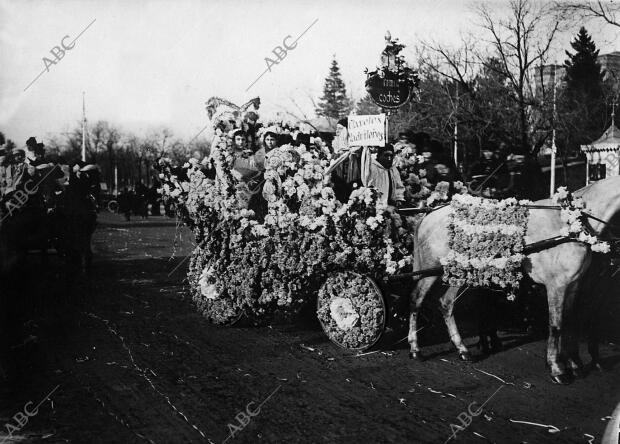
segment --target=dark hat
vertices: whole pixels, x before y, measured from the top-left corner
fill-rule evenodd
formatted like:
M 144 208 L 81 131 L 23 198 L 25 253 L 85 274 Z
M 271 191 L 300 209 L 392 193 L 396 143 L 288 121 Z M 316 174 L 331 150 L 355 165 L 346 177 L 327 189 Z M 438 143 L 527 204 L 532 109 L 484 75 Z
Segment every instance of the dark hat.
M 341 119 L 336 123 L 340 125 L 341 125 L 346 128 L 348 127 L 348 118 L 346 117 Z
M 30 137 L 26 142 L 26 146 L 27 146 L 34 149 L 37 145 L 37 142 L 35 137 Z
M 377 148 L 377 154 L 381 154 L 387 151 L 394 152 L 394 149 L 392 144 L 388 143 L 386 143 L 385 146 Z

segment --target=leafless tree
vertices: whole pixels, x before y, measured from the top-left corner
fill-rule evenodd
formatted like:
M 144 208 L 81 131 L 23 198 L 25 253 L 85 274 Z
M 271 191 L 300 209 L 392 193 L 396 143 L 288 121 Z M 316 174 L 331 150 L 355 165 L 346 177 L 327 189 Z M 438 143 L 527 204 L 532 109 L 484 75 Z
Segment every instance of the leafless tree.
M 588 18 L 601 19 L 611 25 L 620 27 L 620 4 L 611 1 L 591 0 L 581 0 L 577 1 L 554 1 L 553 6 L 554 10 L 559 13 L 560 18 L 566 20 L 573 20 L 576 18 Z
M 418 57 L 420 69 L 428 69 L 429 72 L 434 73 L 446 78 L 459 85 L 461 91 L 471 93 L 471 80 L 479 70 L 480 63 L 475 50 L 475 38 L 471 35 L 461 35 L 461 44 L 457 47 L 450 47 L 442 43 L 434 41 L 423 41 L 416 50 Z
M 485 65 L 486 69 L 497 70 L 499 74 L 505 75 L 511 87 L 519 114 L 521 152 L 529 153 L 533 135 L 531 118 L 535 111 L 535 105 L 532 76 L 535 68 L 545 63 L 561 23 L 552 9 L 554 5 L 535 0 L 510 0 L 507 14 L 493 9 L 491 3 L 478 3 L 474 7 L 480 21 L 479 25 L 484 32 L 483 38 L 492 50 L 500 64 Z M 478 59 L 483 63 L 489 58 L 487 53 Z

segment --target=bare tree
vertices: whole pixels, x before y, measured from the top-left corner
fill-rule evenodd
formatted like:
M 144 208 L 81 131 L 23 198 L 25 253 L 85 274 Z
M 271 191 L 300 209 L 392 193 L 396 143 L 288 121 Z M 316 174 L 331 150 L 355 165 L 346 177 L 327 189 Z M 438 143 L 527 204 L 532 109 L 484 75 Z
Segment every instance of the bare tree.
M 423 41 L 420 47 L 417 48 L 417 52 L 420 69 L 426 68 L 432 73 L 438 74 L 459 85 L 462 92 L 472 93 L 471 84 L 472 78 L 476 75 L 479 70 L 480 63 L 475 50 L 475 40 L 473 36 L 469 35 L 461 35 L 461 45 L 455 48 L 449 47 L 444 44 L 434 41 Z
M 504 14 L 492 9 L 490 3 L 481 3 L 475 6 L 475 10 L 480 20 L 479 24 L 488 36 L 486 42 L 490 45 L 499 64 L 484 64 L 487 69 L 496 70 L 507 78 L 514 96 L 519 115 L 520 139 L 520 152 L 529 153 L 533 134 L 531 118 L 535 112 L 536 100 L 534 100 L 532 76 L 534 69 L 544 63 L 560 26 L 560 22 L 553 10 L 553 5 L 533 0 L 509 0 L 509 13 Z M 483 64 L 488 59 L 488 55 L 479 58 Z
M 554 10 L 559 13 L 559 18 L 566 20 L 573 20 L 576 18 L 588 18 L 601 19 L 609 24 L 620 27 L 620 4 L 609 1 L 602 1 L 581 0 L 577 1 L 554 1 L 553 6 Z
M 152 148 L 157 152 L 159 157 L 163 156 L 166 153 L 168 144 L 173 135 L 173 133 L 169 128 L 165 127 L 161 127 L 151 131 L 148 135 L 147 138 Z

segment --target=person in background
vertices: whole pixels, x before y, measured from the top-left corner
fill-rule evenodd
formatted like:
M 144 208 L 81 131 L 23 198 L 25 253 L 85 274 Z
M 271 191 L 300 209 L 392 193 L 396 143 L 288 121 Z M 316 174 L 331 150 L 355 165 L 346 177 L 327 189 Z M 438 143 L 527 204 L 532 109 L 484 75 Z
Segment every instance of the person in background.
M 456 168 L 454 165 L 454 161 L 448 156 L 440 155 L 434 158 L 432 173 L 429 176 L 429 181 L 435 184 L 442 182 L 447 182 L 452 185 L 458 178 Z
M 31 137 L 26 141 L 25 156 L 25 160 L 27 164 L 29 164 L 36 159 L 36 152 L 38 145 L 44 146 L 42 145 L 44 144 L 40 144 L 37 142 L 35 137 Z
M 499 155 L 498 150 L 494 151 L 487 149 L 483 149 L 479 160 L 473 163 L 470 168 L 467 176 L 469 180 L 469 189 L 472 194 L 480 195 L 487 198 L 497 198 L 501 197 L 502 193 L 501 189 L 508 186 L 507 176 L 508 172 L 508 168 L 502 164 L 503 160 Z
M 34 160 L 39 163 L 43 162 L 43 160 L 45 156 L 45 145 L 42 143 L 37 143 L 37 145 L 34 151 Z
M 119 211 L 121 213 L 124 215 L 126 221 L 130 221 L 132 209 L 134 205 L 133 200 L 133 193 L 125 187 L 118 197 Z
M 510 153 L 506 159 L 506 168 L 508 175 L 508 184 L 502 190 L 502 198 L 513 197 L 520 199 L 538 200 L 547 197 L 547 187 L 540 167 L 533 157 L 521 154 Z
M 144 219 L 148 218 L 148 203 L 147 199 L 148 189 L 140 180 L 135 186 L 134 207 L 134 213 L 141 216 Z
M 413 154 L 417 154 L 416 145 L 415 145 L 409 141 L 408 134 L 404 132 L 400 132 L 397 142 L 394 144 L 394 148 L 395 154 L 400 153 L 403 149 L 410 148 Z
M 393 146 L 388 143 L 383 147 L 379 147 L 377 152 L 376 159 L 372 159 L 370 164 L 368 176 L 365 180 L 365 186 L 370 187 L 374 187 L 380 194 L 379 201 L 385 204 L 400 207 L 404 202 L 404 194 L 405 188 L 402 182 L 399 171 L 393 164 L 395 154 Z
M 7 167 L 5 171 L 5 195 L 13 192 L 28 179 L 27 165 L 25 163 L 25 150 L 18 148 L 12 151 L 12 154 L 9 158 Z
M 153 182 L 151 187 L 150 187 L 148 192 L 149 202 L 151 206 L 151 216 L 161 216 L 160 201 L 160 197 L 157 191 L 161 185 L 159 181 L 156 176 L 153 176 Z

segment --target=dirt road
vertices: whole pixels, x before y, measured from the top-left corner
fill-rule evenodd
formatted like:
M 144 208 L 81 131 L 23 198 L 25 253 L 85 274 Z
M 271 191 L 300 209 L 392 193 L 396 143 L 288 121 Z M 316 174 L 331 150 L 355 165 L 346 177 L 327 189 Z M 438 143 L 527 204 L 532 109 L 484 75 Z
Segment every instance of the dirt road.
M 196 313 L 183 285 L 187 264 L 184 257 L 191 248 L 191 235 L 163 218 L 126 224 L 116 217 L 104 214 L 95 236 L 96 260 L 91 278 L 80 277 L 75 287 L 80 297 L 70 303 L 54 261 L 42 268 L 34 257 L 32 268 L 19 280 L 24 296 L 8 315 L 11 328 L 6 340 L 9 351 L 0 397 L 0 442 L 152 443 L 449 443 L 599 443 L 610 416 L 620 399 L 620 347 L 606 341 L 601 352 L 610 370 L 604 373 L 594 372 L 568 386 L 551 385 L 544 365 L 545 341 L 531 341 L 513 334 L 507 350 L 471 365 L 459 361 L 441 326 L 429 325 L 422 339 L 434 356 L 424 364 L 409 360 L 405 341 L 361 356 L 338 349 L 327 340 L 315 322 L 287 326 L 219 328 L 211 325 Z M 43 399 L 35 415 L 33 408 Z

